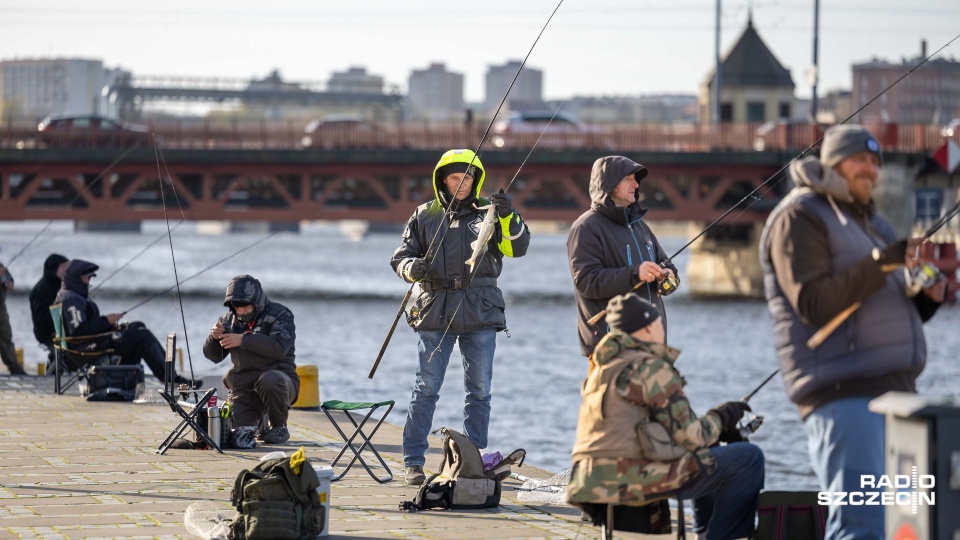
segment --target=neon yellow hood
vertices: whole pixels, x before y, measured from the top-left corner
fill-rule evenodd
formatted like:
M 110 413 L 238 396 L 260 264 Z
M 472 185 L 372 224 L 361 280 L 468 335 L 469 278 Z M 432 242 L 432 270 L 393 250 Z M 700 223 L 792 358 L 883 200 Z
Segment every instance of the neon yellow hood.
M 467 149 L 453 149 L 444 153 L 435 167 L 433 175 L 433 185 L 435 193 L 435 197 L 438 202 L 443 202 L 440 198 L 439 190 L 440 183 L 444 180 L 437 177 L 439 169 L 444 166 L 455 163 L 461 163 L 474 167 L 479 171 L 479 175 L 474 177 L 474 187 L 475 197 L 479 200 L 482 185 L 485 178 L 485 169 L 473 150 Z

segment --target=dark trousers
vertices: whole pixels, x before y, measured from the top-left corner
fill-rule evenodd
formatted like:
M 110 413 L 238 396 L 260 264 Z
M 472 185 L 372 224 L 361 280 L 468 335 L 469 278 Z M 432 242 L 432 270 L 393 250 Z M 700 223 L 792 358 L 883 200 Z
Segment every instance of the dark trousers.
M 116 354 L 122 357 L 121 364 L 128 365 L 140 364 L 141 360 L 145 362 L 152 373 L 160 379 L 164 380 L 164 366 L 165 352 L 157 339 L 141 322 L 130 323 L 127 328 L 119 333 L 119 338 L 113 340 L 112 345 Z
M 295 385 L 288 375 L 278 370 L 270 370 L 261 374 L 252 388 L 229 388 L 229 399 L 235 427 L 258 426 L 262 417 L 266 415 L 271 427 L 278 427 L 286 424 L 290 407 L 297 398 Z
M 0 290 L 0 359 L 7 367 L 10 373 L 23 373 L 23 369 L 19 364 L 17 360 L 9 318 L 5 304 L 6 292 Z M 4 286 L 0 283 L 0 287 Z

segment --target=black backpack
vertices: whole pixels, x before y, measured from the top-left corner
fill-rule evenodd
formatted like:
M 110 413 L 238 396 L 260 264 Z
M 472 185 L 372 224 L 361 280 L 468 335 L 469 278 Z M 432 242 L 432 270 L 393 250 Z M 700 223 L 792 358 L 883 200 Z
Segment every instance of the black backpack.
M 240 513 L 230 526 L 229 540 L 299 540 L 314 539 L 323 529 L 327 517 L 316 490 L 320 483 L 315 471 L 309 462 L 302 462 L 300 474 L 295 473 L 290 466 L 291 458 L 284 457 L 261 461 L 254 469 L 241 471 L 236 480 L 231 496 L 231 502 Z
M 525 450 L 519 449 L 511 453 L 489 471 L 485 471 L 479 449 L 465 436 L 449 428 L 441 428 L 443 459 L 439 473 L 428 478 L 421 487 L 413 501 L 406 501 L 400 504 L 400 510 L 413 511 L 437 508 L 446 509 L 475 509 L 495 507 L 499 505 L 501 494 L 501 482 L 511 474 L 510 466 L 515 463 L 520 467 L 525 457 Z

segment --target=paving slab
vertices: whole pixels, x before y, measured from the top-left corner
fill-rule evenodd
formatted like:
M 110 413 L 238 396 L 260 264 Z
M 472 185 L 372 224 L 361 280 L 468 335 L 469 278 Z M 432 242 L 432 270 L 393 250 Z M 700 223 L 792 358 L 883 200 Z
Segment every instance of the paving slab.
M 166 404 L 152 397 L 144 403 L 85 402 L 74 387 L 64 395 L 54 395 L 52 376 L 0 376 L 0 539 L 110 539 L 115 538 L 192 539 L 183 523 L 185 509 L 196 501 L 208 501 L 232 516 L 229 495 L 239 471 L 253 467 L 265 453 L 280 450 L 290 453 L 303 446 L 309 460 L 319 466 L 329 465 L 341 447 L 341 439 L 322 411 L 292 411 L 288 424 L 292 439 L 285 444 L 240 451 L 169 450 L 165 455 L 156 454 L 158 445 L 181 421 Z M 403 418 L 389 418 L 375 436 L 375 445 L 393 471 L 395 480 L 381 485 L 357 466 L 331 488 L 330 538 L 364 539 L 399 538 L 452 540 L 534 538 L 599 538 L 599 529 L 580 521 L 580 510 L 566 505 L 524 504 L 517 499 L 519 482 L 506 480 L 500 507 L 485 510 L 404 512 L 398 509 L 399 502 L 412 499 L 418 488 L 402 485 L 402 427 L 389 423 Z M 439 468 L 439 439 L 430 441 L 426 467 L 428 473 Z M 519 470 L 529 478 L 550 478 L 553 473 L 526 466 Z M 660 536 L 617 533 L 617 538 L 671 538 Z M 155 394 L 160 385 L 148 383 L 148 396 Z

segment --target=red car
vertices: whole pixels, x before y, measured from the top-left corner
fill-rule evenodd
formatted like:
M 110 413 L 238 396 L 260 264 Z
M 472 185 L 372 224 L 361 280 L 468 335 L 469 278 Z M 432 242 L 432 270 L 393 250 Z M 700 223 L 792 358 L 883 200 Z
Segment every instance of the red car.
M 37 141 L 42 146 L 64 148 L 84 148 L 146 146 L 152 143 L 152 138 L 146 126 L 126 123 L 116 119 L 87 115 L 63 115 L 44 118 L 37 126 Z

